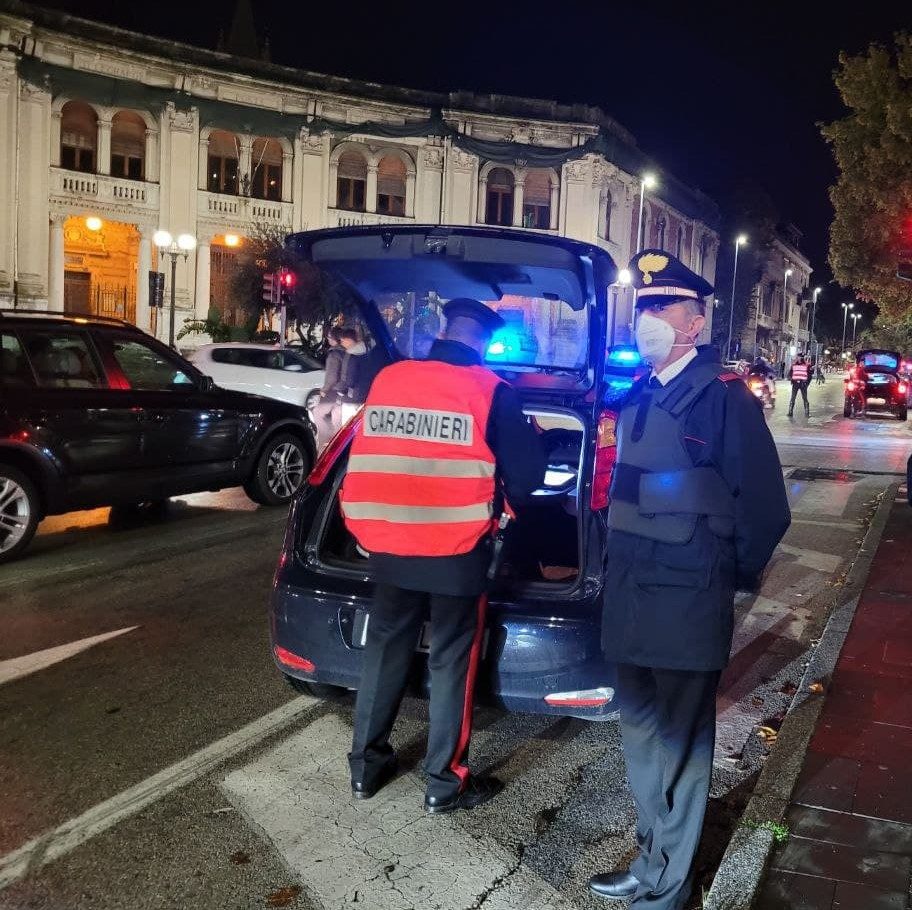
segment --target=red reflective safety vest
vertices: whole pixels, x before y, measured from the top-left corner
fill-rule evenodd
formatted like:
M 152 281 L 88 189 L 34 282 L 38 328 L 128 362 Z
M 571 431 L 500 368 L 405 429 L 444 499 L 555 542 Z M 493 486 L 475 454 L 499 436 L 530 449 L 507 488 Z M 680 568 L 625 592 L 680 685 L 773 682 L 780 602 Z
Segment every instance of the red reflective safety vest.
M 341 506 L 346 525 L 361 546 L 369 551 L 404 556 L 450 556 L 469 552 L 492 527 L 495 492 L 495 456 L 484 439 L 495 392 L 503 380 L 482 366 L 457 366 L 437 361 L 407 361 L 388 366 L 375 378 L 363 410 L 361 424 L 353 441 L 341 496 Z
M 791 369 L 791 381 L 796 382 L 807 381 L 809 378 L 809 369 L 808 364 L 804 363 L 800 364 L 795 363 Z

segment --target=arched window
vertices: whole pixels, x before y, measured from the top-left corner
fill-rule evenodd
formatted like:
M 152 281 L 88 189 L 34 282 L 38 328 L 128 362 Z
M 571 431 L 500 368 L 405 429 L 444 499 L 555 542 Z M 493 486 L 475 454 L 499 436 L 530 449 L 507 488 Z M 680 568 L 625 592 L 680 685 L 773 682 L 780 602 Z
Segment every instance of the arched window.
M 613 203 L 612 194 L 606 190 L 604 202 L 604 213 L 602 227 L 602 236 L 607 240 L 612 240 L 611 224 Z
M 239 143 L 235 135 L 224 131 L 217 130 L 210 133 L 208 152 L 208 170 L 207 189 L 212 192 L 237 195 L 239 186 Z
M 380 160 L 378 168 L 377 213 L 398 216 L 404 216 L 406 211 L 406 181 L 407 169 L 403 160 L 396 156 L 386 156 Z
M 701 238 L 698 246 L 697 255 L 697 273 L 702 275 L 705 267 L 709 244 L 709 237 L 704 234 Z
M 96 171 L 97 115 L 92 107 L 82 101 L 69 101 L 63 107 L 61 113 L 61 167 L 72 170 L 92 173 Z
M 259 138 L 253 143 L 252 152 L 252 168 L 251 193 L 253 197 L 274 201 L 282 201 L 282 181 L 283 177 L 282 168 L 283 157 L 282 146 L 276 139 Z
M 685 227 L 682 223 L 678 229 L 675 255 L 678 259 L 683 261 L 685 250 Z
M 528 170 L 525 180 L 523 199 L 523 227 L 546 229 L 550 228 L 551 184 L 551 175 L 547 170 L 541 169 Z
M 111 176 L 124 177 L 135 180 L 144 180 L 145 139 L 146 129 L 145 121 L 136 112 L 122 111 L 115 114 L 112 122 L 111 139 Z
M 337 187 L 337 208 L 355 211 L 365 211 L 367 168 L 367 161 L 359 152 L 347 151 L 340 156 L 338 162 Z
M 486 215 L 486 223 L 496 225 L 511 226 L 513 221 L 514 176 L 512 172 L 505 168 L 495 168 L 488 173 L 487 184 Z
M 664 215 L 660 214 L 656 222 L 656 247 L 661 250 L 665 250 L 666 242 L 667 222 Z

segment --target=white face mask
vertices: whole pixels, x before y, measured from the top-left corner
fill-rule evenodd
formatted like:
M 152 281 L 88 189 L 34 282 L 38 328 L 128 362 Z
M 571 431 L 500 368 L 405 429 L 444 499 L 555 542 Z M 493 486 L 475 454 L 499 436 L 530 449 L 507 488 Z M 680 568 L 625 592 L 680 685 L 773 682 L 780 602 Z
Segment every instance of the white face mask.
M 670 323 L 647 312 L 643 312 L 637 324 L 635 332 L 637 347 L 642 357 L 654 364 L 661 363 L 667 359 L 674 347 L 693 347 L 694 340 L 685 335 L 689 340 L 685 343 L 676 343 L 675 338 L 679 333 Z

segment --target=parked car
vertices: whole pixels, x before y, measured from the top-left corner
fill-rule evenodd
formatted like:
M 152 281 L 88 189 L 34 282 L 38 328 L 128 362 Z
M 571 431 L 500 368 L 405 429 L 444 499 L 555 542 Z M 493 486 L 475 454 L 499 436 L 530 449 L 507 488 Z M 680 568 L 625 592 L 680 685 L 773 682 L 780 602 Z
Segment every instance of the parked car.
M 315 456 L 313 428 L 305 408 L 220 388 L 179 355 L 133 326 L 116 320 L 0 310 L 0 562 L 15 558 L 28 546 L 42 517 L 72 510 L 164 500 L 173 496 L 240 485 L 254 501 L 264 505 L 285 505 L 302 485 Z
M 600 644 L 603 557 L 605 546 L 608 487 L 615 456 L 615 414 L 605 405 L 621 385 L 628 388 L 640 361 L 634 350 L 607 352 L 609 305 L 607 290 L 615 279 L 616 267 L 607 252 L 586 243 L 501 229 L 386 225 L 375 228 L 344 228 L 291 235 L 288 241 L 296 253 L 348 287 L 365 325 L 388 361 L 416 355 L 420 332 L 392 331 L 383 316 L 387 299 L 426 298 L 431 291 L 440 302 L 463 295 L 483 300 L 495 309 L 522 307 L 529 327 L 547 338 L 547 325 L 563 325 L 561 341 L 539 350 L 532 364 L 525 355 L 505 364 L 499 348 L 488 363 L 520 392 L 528 419 L 538 427 L 549 458 L 544 484 L 520 512 L 505 545 L 502 569 L 491 592 L 485 653 L 478 682 L 479 698 L 517 711 L 605 719 L 615 712 L 613 670 L 603 662 Z M 271 600 L 271 635 L 275 663 L 293 685 L 321 695 L 357 688 L 373 588 L 367 560 L 344 525 L 337 502 L 357 417 L 325 449 L 301 494 L 293 502 Z M 427 691 L 426 656 L 418 645 L 413 678 L 418 691 Z
M 304 406 L 311 410 L 316 405 L 325 377 L 323 365 L 301 351 L 264 344 L 242 343 L 216 343 L 202 346 L 187 358 L 202 372 L 211 377 L 219 387 L 258 395 Z
M 869 411 L 882 410 L 890 412 L 901 421 L 907 421 L 910 391 L 909 381 L 900 373 L 902 358 L 898 352 L 879 349 L 872 349 L 857 352 L 854 365 L 845 378 L 844 416 L 850 418 L 866 415 Z

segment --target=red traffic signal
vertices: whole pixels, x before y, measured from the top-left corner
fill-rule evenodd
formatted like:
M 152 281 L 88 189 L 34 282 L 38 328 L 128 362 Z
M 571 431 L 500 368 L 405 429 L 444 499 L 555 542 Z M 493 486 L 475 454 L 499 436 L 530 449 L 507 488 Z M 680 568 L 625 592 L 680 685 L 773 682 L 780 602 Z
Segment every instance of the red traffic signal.
M 296 283 L 296 277 L 294 273 L 288 270 L 283 270 L 280 274 L 280 281 L 283 289 L 292 289 Z

